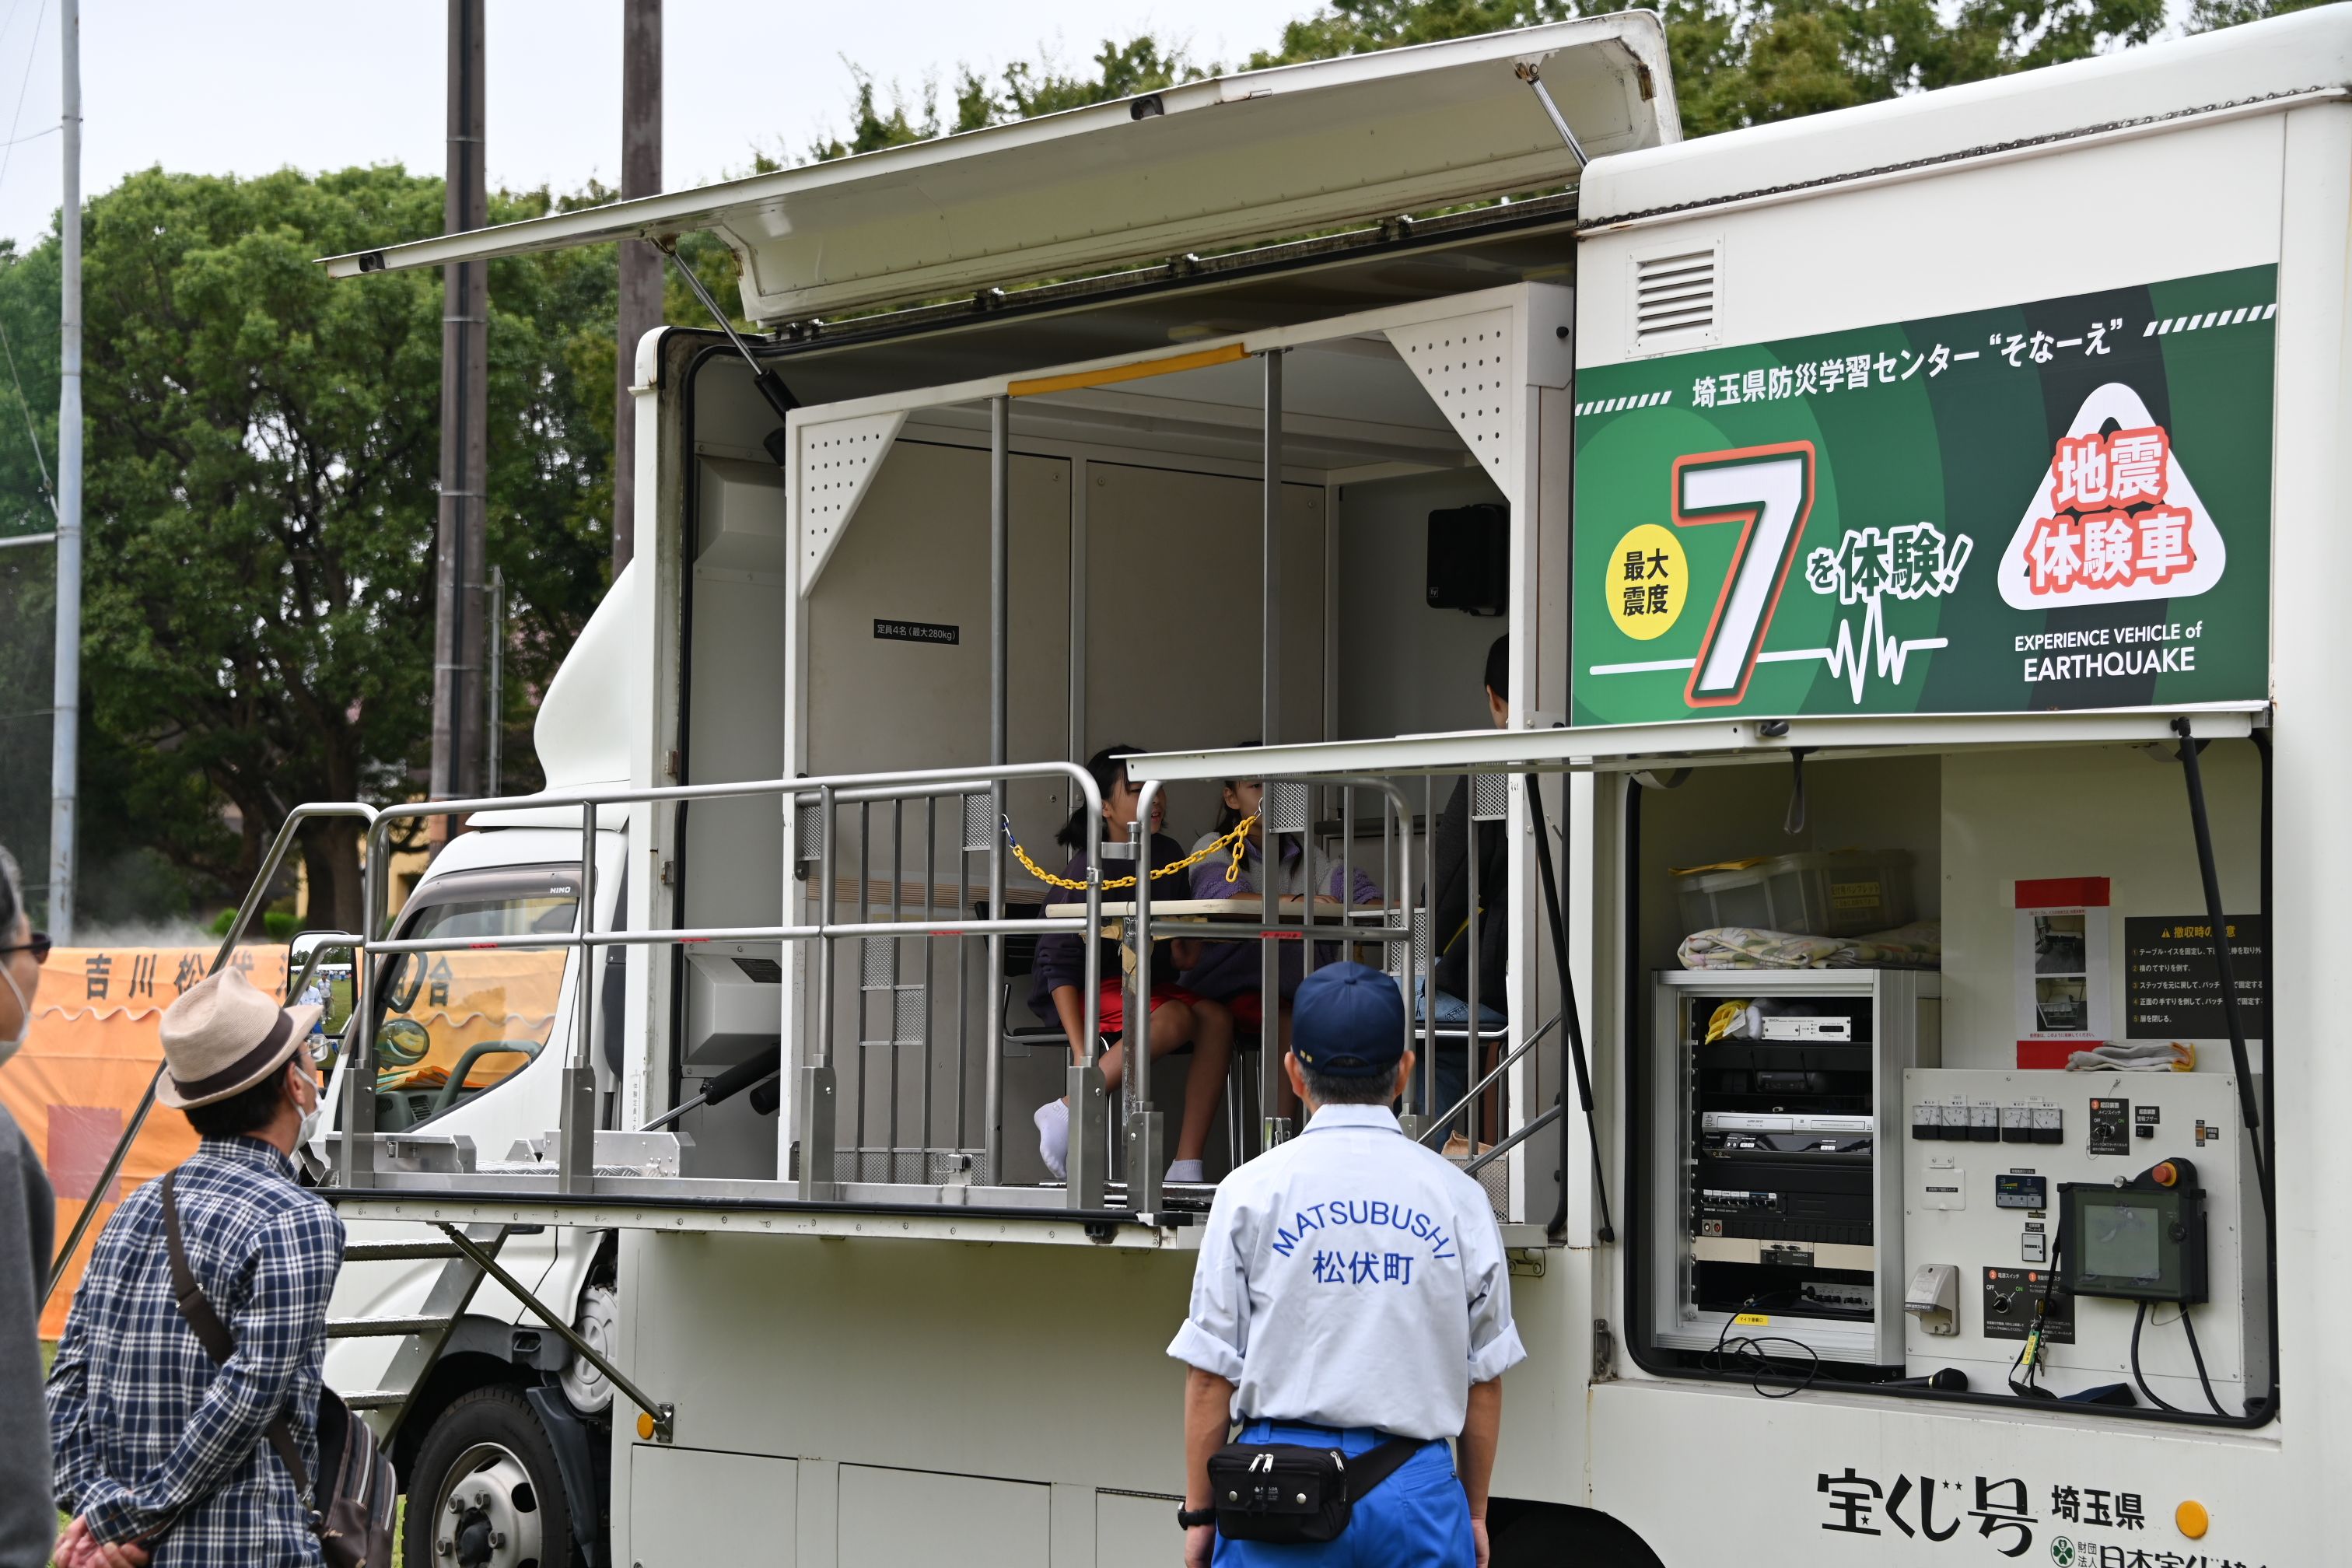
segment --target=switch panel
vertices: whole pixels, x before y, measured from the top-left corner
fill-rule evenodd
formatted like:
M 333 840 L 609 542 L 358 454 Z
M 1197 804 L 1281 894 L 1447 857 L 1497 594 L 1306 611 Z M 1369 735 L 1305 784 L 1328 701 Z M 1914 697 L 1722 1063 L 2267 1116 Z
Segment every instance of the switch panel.
M 1905 1259 L 1951 1263 L 1962 1280 L 1955 1332 L 1929 1334 L 1917 1315 L 1906 1313 L 1906 1362 L 1913 1376 L 1953 1365 L 1981 1387 L 2001 1388 L 2054 1268 L 2075 1257 L 2075 1240 L 2060 1234 L 2060 1186 L 2069 1182 L 2108 1185 L 2169 1157 L 2193 1160 L 2209 1215 L 2207 1261 L 2210 1300 L 2190 1309 L 2215 1393 L 2226 1409 L 2242 1407 L 2247 1367 L 2263 1364 L 2260 1205 L 2241 1198 L 2253 1190 L 2238 1120 L 2235 1079 L 2225 1073 L 2070 1073 L 2017 1070 L 1914 1069 L 1906 1075 L 1901 1101 L 1914 1115 L 1934 1108 L 1940 1132 L 1950 1111 L 1972 1127 L 1978 1107 L 1991 1109 L 2000 1147 L 1961 1150 L 1949 1138 L 1902 1140 Z M 2045 1384 L 2060 1394 L 2129 1381 L 2134 1302 L 2053 1295 Z M 2183 1409 L 2207 1409 L 2185 1335 L 2168 1307 L 2142 1325 L 2139 1361 L 2157 1395 Z

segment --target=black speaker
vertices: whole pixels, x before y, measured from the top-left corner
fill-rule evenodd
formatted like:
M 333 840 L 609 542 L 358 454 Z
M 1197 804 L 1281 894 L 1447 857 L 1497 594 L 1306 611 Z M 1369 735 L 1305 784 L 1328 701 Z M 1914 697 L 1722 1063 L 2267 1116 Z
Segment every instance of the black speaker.
M 1476 616 L 1497 616 L 1505 614 L 1507 585 L 1508 508 L 1502 503 L 1484 503 L 1432 511 L 1427 520 L 1427 604 L 1433 609 L 1454 608 Z

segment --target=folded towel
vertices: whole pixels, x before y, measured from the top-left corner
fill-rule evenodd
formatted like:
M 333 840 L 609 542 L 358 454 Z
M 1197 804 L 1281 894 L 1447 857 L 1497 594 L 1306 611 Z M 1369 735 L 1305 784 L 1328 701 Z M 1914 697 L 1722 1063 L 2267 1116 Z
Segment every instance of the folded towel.
M 1846 968 L 1940 968 L 1940 922 L 1919 921 L 1894 930 L 1850 938 L 1822 937 L 1740 927 L 1713 928 L 1692 933 L 1680 944 L 1676 955 L 1685 969 L 1721 970 Z

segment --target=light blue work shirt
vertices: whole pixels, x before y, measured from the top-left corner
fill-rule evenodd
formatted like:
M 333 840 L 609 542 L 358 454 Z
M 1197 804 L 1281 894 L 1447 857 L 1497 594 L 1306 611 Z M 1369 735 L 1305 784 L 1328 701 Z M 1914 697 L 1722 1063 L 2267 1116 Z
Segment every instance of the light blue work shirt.
M 1220 1187 L 1203 1233 L 1187 1320 L 1168 1349 L 1171 1357 L 1234 1383 L 1233 1418 L 1368 1428 L 1420 1439 L 1452 1438 L 1463 1430 L 1470 1385 L 1496 1378 L 1527 1356 L 1510 1314 L 1507 1262 L 1488 1196 L 1479 1184 L 1441 1155 L 1405 1138 L 1386 1106 L 1331 1105 L 1318 1110 L 1302 1134 L 1235 1170 Z

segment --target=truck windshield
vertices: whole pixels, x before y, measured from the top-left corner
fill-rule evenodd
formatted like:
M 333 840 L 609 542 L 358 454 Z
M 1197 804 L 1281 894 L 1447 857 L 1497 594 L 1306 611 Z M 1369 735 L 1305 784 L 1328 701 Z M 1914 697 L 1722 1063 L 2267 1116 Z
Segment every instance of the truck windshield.
M 546 1042 L 552 1027 L 567 954 L 565 950 L 490 949 L 399 955 L 390 962 L 378 993 L 384 1004 L 377 1024 L 378 1130 L 396 1131 L 464 1104 L 521 1071 Z M 576 922 L 578 868 L 557 866 L 452 875 L 429 881 L 406 910 L 397 935 L 404 939 L 445 939 L 567 933 Z

